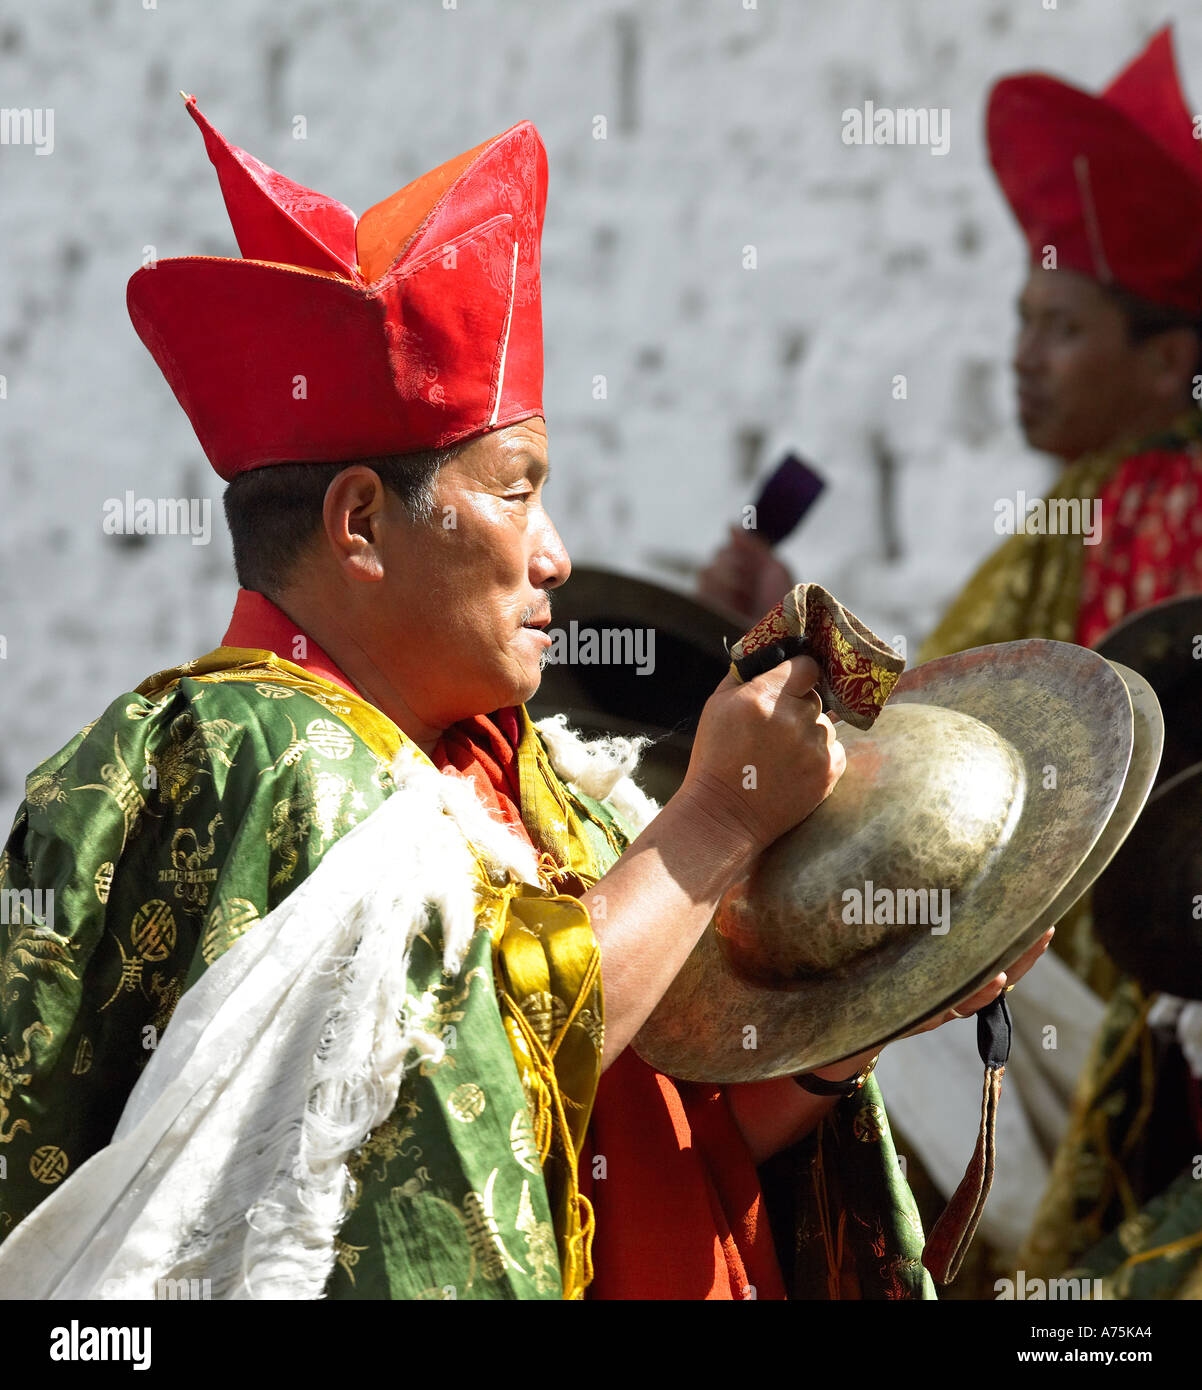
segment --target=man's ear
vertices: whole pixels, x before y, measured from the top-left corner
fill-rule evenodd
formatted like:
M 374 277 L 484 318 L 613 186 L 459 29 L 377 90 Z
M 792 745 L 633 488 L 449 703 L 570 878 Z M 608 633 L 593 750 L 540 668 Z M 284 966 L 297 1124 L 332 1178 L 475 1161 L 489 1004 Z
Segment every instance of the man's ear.
M 1182 327 L 1164 331 L 1147 340 L 1143 346 L 1149 357 L 1152 388 L 1162 400 L 1170 401 L 1192 393 L 1195 373 L 1197 372 L 1202 340 L 1194 329 Z
M 381 549 L 386 517 L 387 495 L 383 483 L 373 470 L 363 465 L 352 465 L 336 475 L 327 489 L 323 503 L 323 527 L 325 542 L 339 567 L 347 576 L 361 581 L 378 582 L 384 574 Z

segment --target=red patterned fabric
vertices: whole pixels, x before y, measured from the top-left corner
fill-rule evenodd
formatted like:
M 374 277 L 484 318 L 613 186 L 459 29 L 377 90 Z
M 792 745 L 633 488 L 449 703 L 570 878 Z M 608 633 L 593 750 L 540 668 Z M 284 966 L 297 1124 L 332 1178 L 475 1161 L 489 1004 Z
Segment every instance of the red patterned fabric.
M 293 182 L 229 142 L 203 117 L 190 96 L 187 107 L 203 134 L 244 260 L 201 256 L 166 259 L 137 271 L 128 284 L 130 318 L 189 418 L 209 459 L 222 478 L 281 461 L 338 461 L 441 447 L 543 413 L 540 243 L 548 179 L 545 151 L 534 125 L 527 121 L 432 170 L 356 219 L 345 205 Z
M 1045 248 L 1055 247 L 1055 265 L 1125 289 L 1152 302 L 1202 316 L 1202 153 L 1193 137 L 1193 119 L 1177 75 L 1170 28 L 1164 28 L 1102 94 L 1095 96 L 1042 73 L 1021 74 L 998 81 L 990 96 L 986 123 L 990 158 L 1002 188 L 1028 240 L 1033 264 L 1044 264 Z
M 531 843 L 529 834 L 520 815 L 520 786 L 516 748 L 519 736 L 519 726 L 516 709 L 511 708 L 462 721 L 445 731 L 430 757 L 440 770 L 463 777 L 472 782 L 482 802 L 513 830 Z
M 856 728 L 867 729 L 874 724 L 905 667 L 904 659 L 819 584 L 802 581 L 729 649 L 736 671 L 742 660 L 771 645 L 781 644 L 787 652 L 789 638 L 804 638 L 805 648 L 820 668 L 816 688 L 825 708 Z
M 1081 645 L 1092 646 L 1124 616 L 1167 598 L 1202 591 L 1202 445 L 1194 443 L 1182 451 L 1160 450 L 1145 452 L 1124 460 L 1101 493 L 1101 542 L 1096 546 L 1086 546 L 1077 636 Z

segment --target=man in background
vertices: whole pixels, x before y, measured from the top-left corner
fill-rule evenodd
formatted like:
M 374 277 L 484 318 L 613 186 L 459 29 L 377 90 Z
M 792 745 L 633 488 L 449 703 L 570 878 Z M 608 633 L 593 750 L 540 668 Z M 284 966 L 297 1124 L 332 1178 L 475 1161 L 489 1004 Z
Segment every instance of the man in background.
M 1064 470 L 1037 510 L 1043 524 L 1011 536 L 977 569 L 921 649 L 920 661 L 995 642 L 1044 637 L 1091 646 L 1125 616 L 1168 597 L 1202 590 L 1202 419 L 1195 399 L 1202 371 L 1202 153 L 1177 72 L 1167 27 L 1097 96 L 1045 74 L 1022 74 L 999 80 L 988 101 L 987 132 L 991 163 L 1029 246 L 1030 269 L 1018 303 L 1019 329 L 1013 357 L 1019 419 L 1028 444 L 1061 460 Z M 1153 1001 L 1115 969 L 1092 935 L 1087 897 L 1058 926 L 1054 947 L 1109 1009 L 1054 1168 L 1055 1176 L 1021 1260 L 1030 1275 L 1056 1275 L 1108 1232 L 1104 1213 L 1121 1190 L 1128 1217 L 1153 1195 L 1126 1189 L 1120 1154 L 1133 1141 L 1129 1121 L 1148 1110 L 1153 1082 L 1138 1066 L 1149 1053 L 1146 1018 Z M 753 620 L 793 582 L 788 570 L 754 533 L 733 534 L 701 578 L 701 594 Z M 1051 531 L 1058 501 L 1080 524 Z M 1127 1257 L 1142 1255 L 1136 1223 L 1130 1224 Z M 1184 1212 L 1176 1223 L 1187 1237 L 1202 1221 Z M 896 1096 L 893 1109 L 904 1128 L 904 1107 Z

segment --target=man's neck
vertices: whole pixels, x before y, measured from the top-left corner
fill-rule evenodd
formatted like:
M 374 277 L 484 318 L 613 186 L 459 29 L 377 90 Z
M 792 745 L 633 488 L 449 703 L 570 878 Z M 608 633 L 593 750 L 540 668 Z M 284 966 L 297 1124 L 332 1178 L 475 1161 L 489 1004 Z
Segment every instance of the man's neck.
M 1082 450 L 1069 457 L 1061 455 L 1061 461 L 1066 465 L 1075 463 L 1089 456 L 1117 452 L 1134 452 L 1146 442 L 1174 431 L 1198 411 L 1197 405 L 1191 400 L 1176 405 L 1155 407 L 1132 417 L 1113 436 L 1107 444 Z
M 429 758 L 443 732 L 419 718 L 377 664 L 364 642 L 360 640 L 353 624 L 348 624 L 345 612 L 341 612 L 323 595 L 291 589 L 271 600 L 288 616 L 298 629 L 319 645 L 346 676 L 362 697 L 392 720 Z

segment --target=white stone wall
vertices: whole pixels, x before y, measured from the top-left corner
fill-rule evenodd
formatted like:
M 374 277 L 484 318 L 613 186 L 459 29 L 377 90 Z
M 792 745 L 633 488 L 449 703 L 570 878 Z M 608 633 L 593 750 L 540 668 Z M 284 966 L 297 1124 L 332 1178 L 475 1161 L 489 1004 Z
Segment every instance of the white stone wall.
M 189 90 L 223 133 L 281 171 L 362 211 L 426 168 L 529 116 L 548 145 L 551 181 L 544 247 L 546 406 L 556 472 L 549 501 L 573 558 L 668 579 L 706 558 L 783 445 L 799 446 L 829 477 L 828 493 L 786 553 L 802 576 L 821 580 L 885 634 L 920 638 L 971 566 L 992 546 L 992 499 L 1047 480 L 1049 465 L 1025 452 L 1013 421 L 1007 360 L 1022 244 L 988 171 L 980 132 L 987 85 L 1002 72 L 1041 66 L 1094 88 L 1105 82 L 1167 16 L 1146 0 L 865 0 L 531 0 L 348 0 L 344 3 L 190 0 L 44 0 L 0 15 L 0 105 L 54 110 L 54 152 L 0 145 L 0 349 L 4 541 L 0 557 L 0 794 L 15 805 L 24 773 L 146 674 L 216 645 L 235 593 L 219 493 L 186 420 L 127 321 L 123 287 L 145 251 L 237 255 L 213 171 L 176 89 Z M 179 537 L 119 539 L 101 533 L 103 501 L 126 492 L 211 499 L 215 536 L 207 547 Z M 844 146 L 841 112 L 864 103 L 950 109 L 950 149 Z M 1178 3 L 1178 46 L 1187 87 L 1202 102 L 1202 6 Z M 896 469 L 894 516 L 882 515 L 881 456 Z M 891 398 L 896 373 L 906 374 L 908 399 Z M 606 376 L 607 399 L 594 399 L 595 376 Z M 295 116 L 306 118 L 307 139 L 293 139 Z M 607 117 L 607 139 L 594 139 L 595 117 Z

